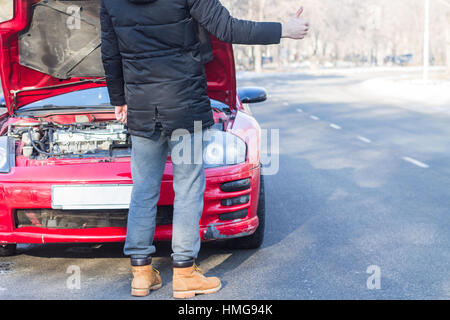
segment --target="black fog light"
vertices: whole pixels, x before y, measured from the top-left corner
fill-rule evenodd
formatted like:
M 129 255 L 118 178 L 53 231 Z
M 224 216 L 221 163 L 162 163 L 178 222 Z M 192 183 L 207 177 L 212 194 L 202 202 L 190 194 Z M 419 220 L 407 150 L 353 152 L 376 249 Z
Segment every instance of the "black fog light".
M 249 194 L 233 198 L 225 199 L 221 200 L 221 204 L 224 206 L 232 206 L 244 204 L 249 202 L 250 198 Z
M 246 179 L 239 180 L 223 183 L 220 188 L 222 191 L 226 192 L 230 192 L 241 191 L 249 189 L 251 185 L 251 180 L 250 178 L 246 178 Z
M 222 214 L 219 215 L 219 220 L 223 221 L 239 219 L 245 218 L 248 214 L 248 210 L 246 209 L 242 210 L 240 210 L 235 212 L 231 212 Z

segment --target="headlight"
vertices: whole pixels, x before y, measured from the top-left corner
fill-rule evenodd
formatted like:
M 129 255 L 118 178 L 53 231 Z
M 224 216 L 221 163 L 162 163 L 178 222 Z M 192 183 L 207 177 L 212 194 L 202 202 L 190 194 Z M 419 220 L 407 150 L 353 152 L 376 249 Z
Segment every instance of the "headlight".
M 238 137 L 232 134 L 216 130 L 206 130 L 204 134 L 203 155 L 205 168 L 217 167 L 237 164 L 245 162 L 246 158 L 246 143 Z
M 15 152 L 14 139 L 10 137 L 2 136 L 4 137 L 0 137 L 0 173 L 9 173 L 11 168 L 15 166 Z

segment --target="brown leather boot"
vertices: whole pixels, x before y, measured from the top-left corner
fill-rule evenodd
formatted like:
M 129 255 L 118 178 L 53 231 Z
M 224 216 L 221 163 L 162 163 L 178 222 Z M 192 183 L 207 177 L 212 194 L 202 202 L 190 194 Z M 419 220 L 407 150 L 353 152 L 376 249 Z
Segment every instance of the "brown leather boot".
M 221 289 L 221 283 L 218 277 L 206 277 L 203 275 L 203 271 L 194 264 L 192 266 L 184 267 L 173 267 L 173 297 L 181 299 L 194 297 L 197 294 L 209 294 L 217 292 Z
M 153 268 L 151 264 L 150 265 L 138 266 L 132 266 L 132 272 L 134 277 L 131 285 L 132 289 L 131 294 L 133 296 L 137 296 L 141 297 L 149 295 L 150 290 L 156 290 L 162 287 L 162 280 L 159 271 Z

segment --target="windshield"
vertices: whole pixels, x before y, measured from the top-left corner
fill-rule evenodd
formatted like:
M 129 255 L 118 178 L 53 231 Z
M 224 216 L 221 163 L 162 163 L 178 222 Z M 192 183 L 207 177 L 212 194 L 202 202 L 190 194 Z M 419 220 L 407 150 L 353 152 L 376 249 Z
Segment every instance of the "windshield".
M 71 92 L 38 101 L 27 105 L 20 108 L 19 111 L 34 109 L 44 109 L 49 106 L 68 107 L 81 107 L 110 106 L 110 101 L 108 92 L 106 87 L 100 87 L 96 88 L 88 89 Z
M 97 107 L 111 107 L 107 87 L 96 87 L 98 88 L 93 88 L 71 92 L 38 101 L 21 107 L 17 112 L 27 111 L 39 109 L 41 110 L 54 108 L 55 107 L 90 107 L 88 108 Z M 211 107 L 221 109 L 224 107 L 229 108 L 224 104 L 211 98 Z

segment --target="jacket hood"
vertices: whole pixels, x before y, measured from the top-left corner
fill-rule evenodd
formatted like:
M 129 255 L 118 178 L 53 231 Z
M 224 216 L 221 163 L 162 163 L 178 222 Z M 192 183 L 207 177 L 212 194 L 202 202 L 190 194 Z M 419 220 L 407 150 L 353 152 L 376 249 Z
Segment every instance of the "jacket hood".
M 106 86 L 105 73 L 101 59 L 100 23 L 99 14 L 101 0 L 82 1 L 76 0 L 9 0 L 14 2 L 14 19 L 0 23 L 0 78 L 4 96 L 4 100 L 10 114 L 22 106 L 54 96 L 70 92 L 96 87 Z M 236 102 L 236 88 L 235 69 L 232 45 L 220 41 L 210 35 L 213 59 L 205 65 L 208 84 L 208 93 L 211 99 L 215 99 L 235 108 Z M 74 5 L 82 6 L 82 14 L 79 28 L 68 28 L 68 22 L 77 20 L 68 18 L 69 7 Z M 154 2 L 158 0 L 127 0 L 136 3 L 144 3 Z

